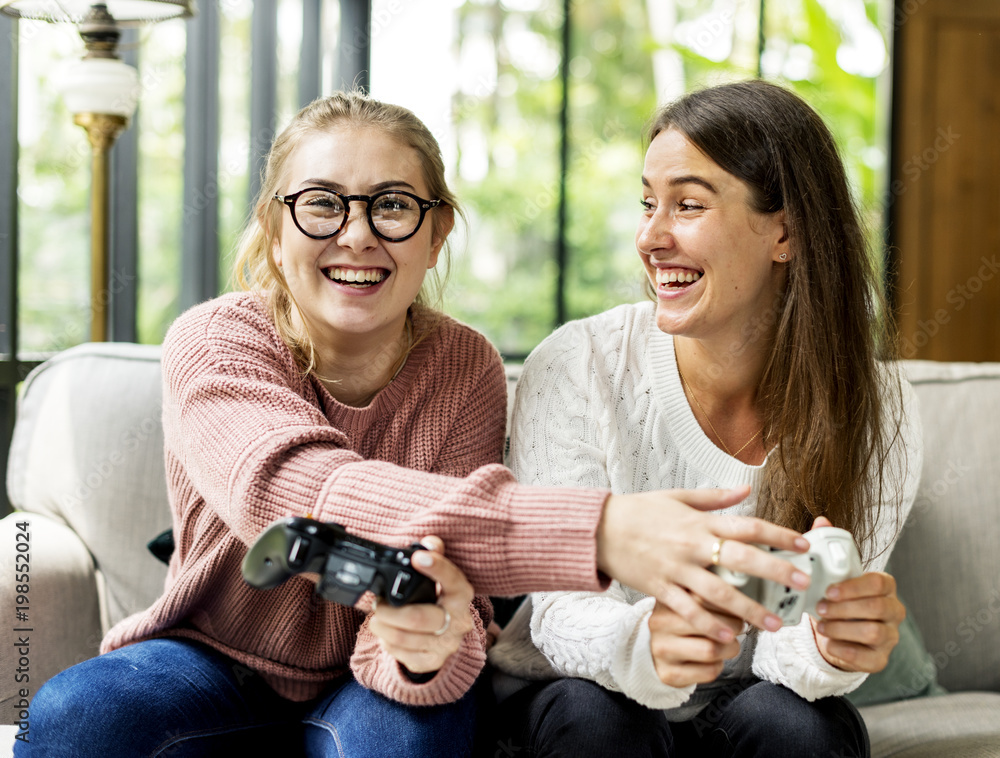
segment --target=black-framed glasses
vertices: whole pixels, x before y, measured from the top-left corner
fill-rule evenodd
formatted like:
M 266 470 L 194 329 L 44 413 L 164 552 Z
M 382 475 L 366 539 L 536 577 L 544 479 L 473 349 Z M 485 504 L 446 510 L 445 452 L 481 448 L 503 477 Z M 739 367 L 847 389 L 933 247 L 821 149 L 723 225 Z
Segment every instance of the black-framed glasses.
M 439 205 L 442 200 L 425 200 L 411 193 L 399 190 L 384 190 L 371 195 L 347 195 L 325 188 L 309 187 L 292 194 L 282 196 L 275 194 L 274 199 L 288 206 L 294 223 L 303 234 L 314 239 L 326 239 L 334 236 L 344 228 L 349 217 L 350 203 L 358 201 L 366 203 L 366 216 L 370 227 L 374 234 L 386 241 L 399 242 L 408 239 L 418 231 L 428 210 Z

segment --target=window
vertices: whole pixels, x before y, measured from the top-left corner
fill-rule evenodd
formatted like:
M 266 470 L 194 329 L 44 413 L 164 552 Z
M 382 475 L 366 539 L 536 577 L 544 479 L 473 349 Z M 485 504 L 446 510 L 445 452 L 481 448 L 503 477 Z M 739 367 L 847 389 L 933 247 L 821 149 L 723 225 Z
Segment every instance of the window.
M 130 33 L 122 48 L 139 66 L 142 93 L 137 119 L 115 148 L 115 173 L 132 177 L 134 191 L 120 193 L 114 206 L 121 219 L 134 218 L 133 262 L 113 270 L 111 279 L 136 295 L 116 301 L 126 326 L 112 337 L 157 343 L 178 311 L 227 287 L 231 248 L 246 217 L 261 157 L 271 138 L 301 104 L 369 68 L 372 94 L 411 107 L 436 134 L 470 223 L 457 234 L 444 309 L 481 330 L 511 359 L 523 358 L 556 324 L 642 298 L 642 276 L 633 249 L 645 126 L 656 105 L 702 84 L 761 75 L 795 88 L 827 118 L 840 141 L 859 200 L 879 235 L 886 173 L 891 2 L 878 0 L 377 0 L 221 0 L 198 4 L 199 16 L 189 21 L 171 21 Z M 16 175 L 0 181 L 0 281 L 4 306 L 0 331 L 0 422 L 8 439 L 15 385 L 34 360 L 89 338 L 89 149 L 82 130 L 73 125 L 54 84 L 59 67 L 78 57 L 83 47 L 72 28 L 1 18 L 0 58 L 19 76 L 0 79 L 0 99 L 16 104 L 17 142 L 9 138 L 0 157 L 19 155 Z M 115 238 L 121 249 L 131 245 L 124 231 Z M 369 13 L 368 26 L 348 20 Z M 342 58 L 358 70 L 339 71 Z

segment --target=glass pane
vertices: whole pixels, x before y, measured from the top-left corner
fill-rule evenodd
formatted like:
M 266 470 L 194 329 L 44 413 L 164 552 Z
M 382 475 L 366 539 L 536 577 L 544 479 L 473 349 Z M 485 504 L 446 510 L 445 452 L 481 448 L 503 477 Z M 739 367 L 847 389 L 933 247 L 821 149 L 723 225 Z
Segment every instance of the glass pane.
M 20 58 L 18 128 L 20 148 L 18 171 L 20 351 L 27 354 L 60 350 L 86 340 L 89 336 L 90 310 L 90 188 L 91 150 L 84 130 L 73 124 L 73 116 L 67 111 L 59 90 L 60 75 L 81 57 L 84 46 L 72 26 L 26 21 L 19 23 Z
M 184 128 L 184 73 L 186 46 L 186 28 L 183 19 L 142 27 L 139 72 L 142 89 L 137 114 L 139 133 L 138 197 L 139 277 L 137 326 L 139 342 L 154 344 L 161 342 L 167 328 L 177 314 L 180 285 L 180 267 L 183 225 L 188 215 L 196 211 L 204 199 L 201 195 L 184 205 L 183 180 L 185 139 Z
M 837 140 L 857 199 L 865 213 L 876 242 L 881 237 L 884 220 L 882 216 L 888 173 L 889 55 L 885 40 L 891 33 L 892 4 L 881 0 L 770 0 L 767 32 L 763 63 L 765 75 L 783 80 L 817 109 L 830 126 Z
M 798 90 L 828 120 L 840 142 L 852 182 L 877 236 L 882 224 L 887 154 L 889 0 L 767 0 L 764 56 L 758 57 L 759 0 L 612 0 L 572 3 L 566 288 L 567 317 L 581 317 L 643 297 L 641 272 L 634 251 L 644 127 L 656 106 L 696 87 L 758 74 Z M 467 210 L 468 225 L 454 236 L 450 283 L 445 292 L 444 309 L 482 330 L 506 355 L 524 355 L 555 326 L 561 38 L 563 21 L 561 0 L 373 0 L 371 30 L 373 95 L 412 108 L 440 139 L 451 182 Z M 90 150 L 83 130 L 73 125 L 57 87 L 60 69 L 79 58 L 83 47 L 71 25 L 20 23 L 19 183 L 21 344 L 24 352 L 54 351 L 88 339 Z M 180 239 L 185 210 L 182 200 L 184 21 L 145 27 L 141 33 L 139 134 L 140 340 L 157 343 L 176 314 L 180 273 Z M 250 135 L 249 104 L 252 0 L 228 0 L 220 5 L 220 151 L 215 183 L 203 189 L 218 196 L 222 283 L 229 282 L 230 254 L 247 215 L 248 155 L 254 140 L 269 142 L 271 135 Z M 297 72 L 302 10 L 293 0 L 280 0 L 276 127 L 283 127 L 297 108 Z M 327 92 L 336 62 L 337 0 L 323 0 L 323 74 Z
M 555 210 L 558 194 L 559 37 L 561 26 L 561 4 L 555 0 L 522 0 L 503 4 L 492 2 L 445 3 L 435 0 L 403 3 L 388 1 L 373 3 L 372 40 L 372 95 L 410 108 L 426 122 L 441 144 L 451 183 L 468 215 L 468 232 L 453 235 L 450 277 L 445 294 L 445 310 L 482 330 L 506 354 L 524 354 L 553 329 L 555 314 Z
M 220 260 L 219 279 L 222 290 L 230 287 L 232 258 L 239 234 L 249 214 L 249 164 L 252 141 L 255 151 L 268 148 L 271 137 L 270 132 L 255 136 L 250 134 L 251 35 L 253 0 L 235 0 L 220 4 L 219 111 L 220 132 L 219 137 L 218 227 Z
M 657 103 L 658 81 L 657 72 L 658 55 L 652 30 L 669 3 L 649 3 L 642 0 L 619 0 L 607 3 L 574 4 L 572 8 L 572 56 L 569 64 L 570 82 L 570 136 L 568 245 L 567 318 L 585 317 L 626 302 L 642 300 L 644 276 L 633 242 L 640 209 L 643 132 Z

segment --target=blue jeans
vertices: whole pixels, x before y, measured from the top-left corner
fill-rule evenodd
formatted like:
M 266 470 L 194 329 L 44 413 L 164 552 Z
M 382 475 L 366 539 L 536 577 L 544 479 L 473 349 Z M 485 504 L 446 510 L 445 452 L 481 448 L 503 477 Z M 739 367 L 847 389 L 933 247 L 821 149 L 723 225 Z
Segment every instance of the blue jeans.
M 778 756 L 833 758 L 867 758 L 870 752 L 867 732 L 858 711 L 846 699 L 833 697 L 808 702 L 786 688 L 753 679 L 737 692 L 718 697 L 698 716 L 686 722 L 668 722 L 661 711 L 649 709 L 619 693 L 611 692 L 590 680 L 562 679 L 553 682 L 533 685 L 513 695 L 500 705 L 488 754 L 521 758 L 603 758 L 607 756 L 627 756 L 631 758 L 771 758 Z
M 181 639 L 156 639 L 131 645 L 73 666 L 47 682 L 30 702 L 30 743 L 16 742 L 15 758 L 104 758 L 129 757 L 198 758 L 228 754 L 354 758 L 397 756 L 466 756 L 471 754 L 476 711 L 473 693 L 450 705 L 422 707 L 401 705 L 361 686 L 349 675 L 336 682 L 315 700 L 297 704 L 280 697 L 256 674 L 203 644 Z

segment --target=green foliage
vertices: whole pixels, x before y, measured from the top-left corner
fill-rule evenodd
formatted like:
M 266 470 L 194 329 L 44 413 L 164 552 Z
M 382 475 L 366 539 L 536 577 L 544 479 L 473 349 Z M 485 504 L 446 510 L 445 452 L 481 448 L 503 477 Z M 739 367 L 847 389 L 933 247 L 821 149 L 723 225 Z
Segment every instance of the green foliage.
M 677 40 L 654 40 L 649 22 L 654 0 L 617 0 L 603 3 L 573 2 L 569 100 L 570 109 L 566 244 L 565 297 L 567 318 L 583 317 L 643 297 L 643 274 L 634 251 L 644 130 L 668 82 L 656 82 L 653 55 L 670 55 L 683 73 L 683 90 L 756 75 L 758 64 L 757 26 L 741 23 L 759 4 L 736 3 L 729 9 L 706 0 L 676 3 L 675 29 L 687 23 L 693 40 L 728 45 L 729 54 L 724 60 L 713 60 Z M 459 10 L 467 22 L 478 14 L 487 18 L 494 31 L 498 69 L 517 84 L 504 95 L 493 94 L 476 107 L 457 107 L 457 128 L 479 130 L 490 149 L 515 150 L 517 161 L 500 168 L 491 159 L 489 173 L 479 180 L 458 182 L 457 190 L 471 211 L 469 258 L 482 253 L 497 259 L 484 276 L 466 258 L 458 261 L 446 302 L 452 313 L 483 330 L 507 354 L 525 354 L 555 325 L 556 273 L 554 264 L 558 194 L 557 133 L 561 88 L 557 76 L 544 83 L 505 58 L 506 32 L 518 13 L 497 2 L 469 2 Z M 849 74 L 838 65 L 837 52 L 845 42 L 844 30 L 818 0 L 771 0 L 767 3 L 766 44 L 774 71 L 764 73 L 797 91 L 826 118 L 839 142 L 861 206 L 873 210 L 870 221 L 881 224 L 877 211 L 882 184 L 876 79 Z M 546 38 L 549 48 L 560 51 L 562 14 L 548 4 L 535 15 L 531 28 Z M 796 77 L 795 55 L 811 55 L 806 76 Z M 880 2 L 867 0 L 867 18 L 878 19 Z
M 89 176 L 91 153 L 85 132 L 76 126 L 55 89 L 51 75 L 35 65 L 35 58 L 27 58 L 25 75 L 37 77 L 39 87 L 29 115 L 45 114 L 45 118 L 38 118 L 36 130 L 21 145 L 18 169 L 19 181 L 20 282 L 19 297 L 21 325 L 20 342 L 22 351 L 27 354 L 60 350 L 83 341 L 89 337 Z
M 562 3 L 556 0 L 535 1 L 468 0 L 454 10 L 458 34 L 452 45 L 460 56 L 468 43 L 475 57 L 487 46 L 491 76 L 451 95 L 456 139 L 453 186 L 469 214 L 468 242 L 455 251 L 444 302 L 450 313 L 484 331 L 506 355 L 526 355 L 556 324 L 561 80 L 557 69 L 562 43 Z M 643 275 L 634 248 L 646 125 L 659 103 L 693 87 L 757 75 L 757 1 L 676 0 L 577 0 L 572 6 L 569 104 L 565 292 L 566 318 L 582 317 L 643 297 Z M 43 34 L 22 49 L 22 102 L 31 90 L 40 136 L 32 141 L 22 136 L 20 171 L 21 341 L 25 351 L 59 350 L 86 339 L 89 314 L 89 154 L 83 132 L 73 125 L 47 75 L 55 50 L 36 52 Z M 877 79 L 845 73 L 836 59 L 845 42 L 844 20 L 835 17 L 831 0 L 767 0 L 765 75 L 796 89 L 825 117 L 839 140 L 858 199 L 877 228 L 884 175 L 884 103 Z M 168 25 L 159 25 L 143 39 L 142 70 L 173 72 L 151 81 L 142 95 L 140 155 L 140 340 L 157 343 L 178 311 L 181 235 L 189 204 L 182 190 L 183 112 L 183 45 L 161 43 Z M 220 91 L 223 103 L 217 188 L 222 282 L 228 281 L 228 258 L 247 213 L 250 4 L 223 4 Z M 289 110 L 295 70 L 281 64 L 282 111 Z M 864 0 L 867 17 L 873 23 L 892 8 L 885 0 Z M 655 33 L 654 15 L 669 15 L 675 34 Z M 668 61 L 677 74 L 665 77 L 656 62 Z M 708 57 L 708 49 L 729 51 L 723 58 Z

